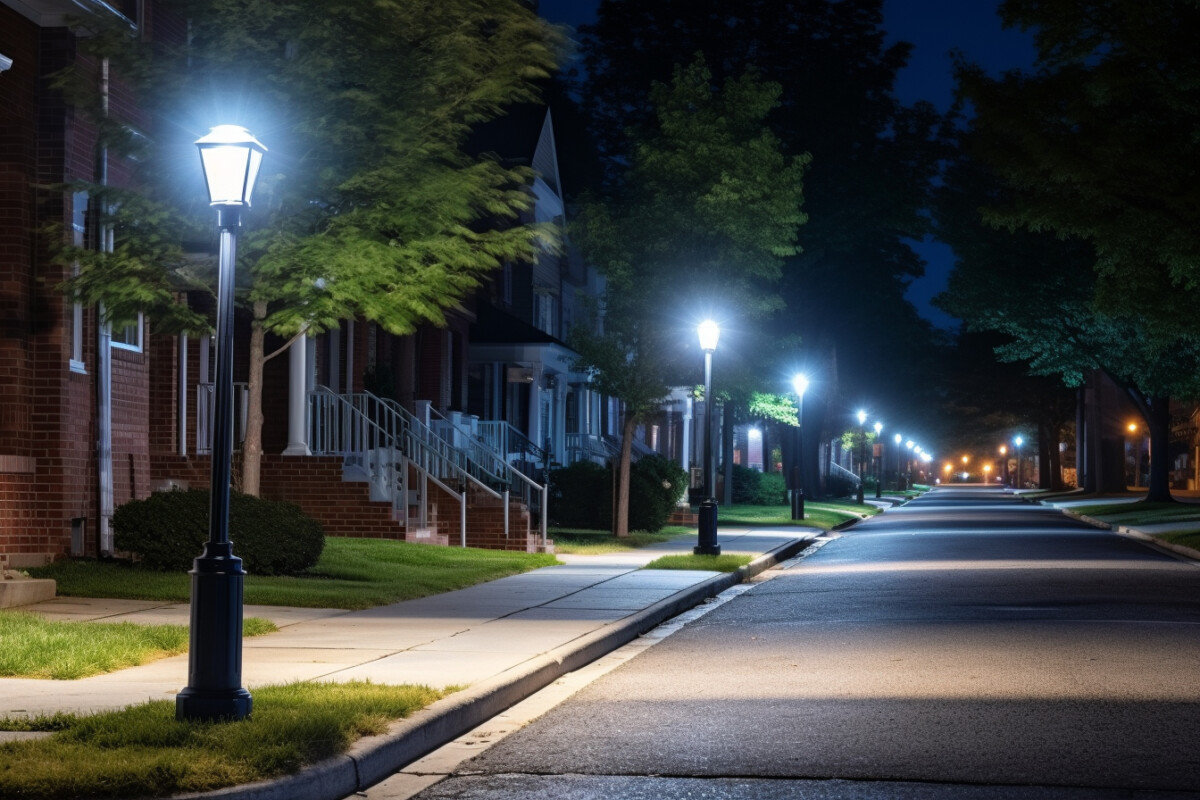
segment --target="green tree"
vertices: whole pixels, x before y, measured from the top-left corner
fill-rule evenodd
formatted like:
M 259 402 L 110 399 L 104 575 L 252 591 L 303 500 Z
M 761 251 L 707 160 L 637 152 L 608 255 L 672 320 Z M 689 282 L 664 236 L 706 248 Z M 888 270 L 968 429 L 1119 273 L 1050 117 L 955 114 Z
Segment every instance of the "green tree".
M 748 75 L 726 81 L 717 89 L 702 57 L 685 67 L 677 68 L 670 83 L 656 84 L 651 94 L 656 110 L 655 124 L 632 129 L 631 161 L 610 195 L 585 202 L 576 227 L 581 247 L 607 278 L 601 333 L 578 333 L 571 342 L 580 354 L 580 365 L 593 373 L 599 391 L 621 399 L 625 405 L 615 530 L 620 537 L 628 534 L 628 479 L 633 429 L 665 399 L 670 386 L 688 382 L 700 360 L 694 330 L 713 297 L 723 296 L 726 309 L 750 319 L 778 308 L 778 296 L 772 288 L 779 278 L 782 259 L 796 250 L 797 231 L 802 222 L 802 180 L 807 157 L 785 157 L 777 139 L 762 123 L 779 96 L 779 87 Z
M 908 59 L 910 45 L 886 43 L 880 0 L 745 0 L 736 4 L 721 0 L 603 0 L 594 25 L 583 28 L 582 47 L 587 69 L 582 93 L 612 177 L 619 176 L 633 148 L 624 131 L 653 118 L 650 84 L 668 80 L 673 66 L 688 63 L 702 51 L 717 83 L 752 69 L 783 88 L 767 120 L 787 153 L 811 153 L 813 161 L 805 180 L 805 202 L 811 217 L 802 232 L 803 251 L 785 258 L 778 290 L 784 307 L 760 323 L 775 340 L 803 340 L 804 352 L 792 352 L 791 359 L 803 358 L 814 382 L 805 404 L 806 479 L 817 476 L 817 443 L 827 418 L 833 435 L 840 427 L 844 396 L 856 402 L 889 403 L 895 417 L 934 418 L 928 356 L 933 333 L 904 297 L 909 284 L 923 273 L 923 264 L 910 245 L 928 232 L 927 189 L 941 151 L 937 133 L 941 118 L 930 105 L 902 106 L 891 92 L 896 75 Z M 758 367 L 759 375 L 772 374 L 770 363 Z
M 261 450 L 261 386 L 267 332 L 289 337 L 318 332 L 347 319 L 365 318 L 396 334 L 411 333 L 421 322 L 444 323 L 443 311 L 469 294 L 488 272 L 507 261 L 533 260 L 549 242 L 539 227 L 519 223 L 518 215 L 530 207 L 530 170 L 508 166 L 493 156 L 471 157 L 464 147 L 473 127 L 497 116 L 510 104 L 536 100 L 539 83 L 553 71 L 564 43 L 560 34 L 516 0 L 451 0 L 430 4 L 383 0 L 368 4 L 331 4 L 309 0 L 177 0 L 189 23 L 189 44 L 180 50 L 160 52 L 145 90 L 161 127 L 146 176 L 148 193 L 163 197 L 179 186 L 190 194 L 173 198 L 189 217 L 208 220 L 191 140 L 217 122 L 244 124 L 270 148 L 239 247 L 240 297 L 251 311 L 249 428 L 244 446 L 243 490 L 256 494 Z M 124 298 L 124 284 L 113 287 L 112 305 Z M 85 277 L 99 288 L 107 284 L 103 274 Z M 215 116 L 201 120 L 197 108 Z
M 1072 350 L 1084 353 L 1136 390 L 1131 394 L 1147 415 L 1152 438 L 1151 498 L 1169 499 L 1166 456 L 1169 432 L 1169 397 L 1195 396 L 1197 323 L 1190 302 L 1200 280 L 1199 189 L 1185 165 L 1200 157 L 1200 142 L 1192 135 L 1200 120 L 1196 89 L 1200 76 L 1200 56 L 1193 43 L 1200 20 L 1200 6 L 1190 0 L 1169 0 L 1149 6 L 1130 0 L 1007 0 L 1000 8 L 1006 24 L 1034 30 L 1039 56 L 1037 74 L 1014 72 L 994 80 L 976 66 L 959 64 L 960 89 L 976 113 L 975 151 L 1012 191 L 1009 202 L 989 208 L 988 219 L 995 224 L 1086 241 L 1094 250 L 1094 293 L 1081 305 L 1069 310 L 1076 325 L 1073 337 L 1051 336 L 1046 346 L 1027 336 L 1020 348 L 1033 358 L 1054 359 Z
M 1169 397 L 1196 395 L 1199 390 L 1196 337 L 1177 331 L 1173 337 L 1147 335 L 1153 324 L 1139 315 L 1106 311 L 1098 301 L 1094 251 L 1090 243 L 1078 237 L 1061 239 L 1049 233 L 1001 227 L 989 210 L 1018 206 L 1022 195 L 1005 187 L 983 165 L 964 153 L 947 171 L 936 208 L 940 237 L 954 248 L 957 260 L 946 291 L 934 301 L 941 307 L 964 320 L 967 331 L 998 333 L 1004 337 L 993 349 L 1002 361 L 1024 363 L 1032 376 L 1054 376 L 1068 387 L 1080 387 L 1092 371 L 1103 370 L 1123 386 L 1150 426 L 1152 441 L 1150 492 L 1154 500 L 1169 500 Z M 1039 440 L 1052 434 L 1056 404 L 1031 384 L 1032 396 L 1006 398 L 1012 411 L 1022 407 L 1039 423 Z M 1092 468 L 1088 475 L 1095 477 L 1100 469 Z

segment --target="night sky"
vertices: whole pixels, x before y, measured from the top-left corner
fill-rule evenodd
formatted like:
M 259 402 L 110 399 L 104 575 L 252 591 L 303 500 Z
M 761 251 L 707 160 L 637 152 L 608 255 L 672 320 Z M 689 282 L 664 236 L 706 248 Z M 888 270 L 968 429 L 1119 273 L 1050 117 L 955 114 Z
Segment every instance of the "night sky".
M 884 0 L 885 27 L 894 41 L 904 40 L 914 44 L 909 66 L 899 74 L 896 95 L 905 103 L 928 99 L 943 111 L 949 107 L 953 85 L 949 52 L 954 49 L 962 50 L 968 58 L 996 72 L 1015 67 L 1029 67 L 1035 55 L 1031 37 L 1019 31 L 1003 29 L 995 11 L 999 0 Z M 929 300 L 944 288 L 952 260 L 950 249 L 935 241 L 916 244 L 916 249 L 927 262 L 925 277 L 913 284 L 907 295 L 922 315 L 939 327 L 954 328 L 958 322 L 929 305 Z M 548 20 L 573 26 L 593 20 L 599 0 L 540 0 L 540 14 Z

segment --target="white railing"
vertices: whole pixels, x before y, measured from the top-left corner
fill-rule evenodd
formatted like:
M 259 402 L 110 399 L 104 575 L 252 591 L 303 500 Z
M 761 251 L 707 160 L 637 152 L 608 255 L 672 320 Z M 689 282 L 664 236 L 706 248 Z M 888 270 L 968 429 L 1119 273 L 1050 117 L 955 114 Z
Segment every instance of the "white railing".
M 463 452 L 474 469 L 479 469 L 481 479 L 498 480 L 502 486 L 521 500 L 531 512 L 539 515 L 539 533 L 544 544 L 547 537 L 548 482 L 544 478 L 540 483 L 531 476 L 532 471 L 545 471 L 546 454 L 504 421 L 481 421 L 474 417 L 455 412 L 448 417 L 441 415 L 426 402 L 419 402 L 417 419 L 423 422 L 427 419 L 429 428 L 455 448 Z
M 197 383 L 195 444 L 195 453 L 200 454 L 211 454 L 215 412 L 214 395 L 214 383 Z M 244 442 L 248 418 L 248 384 L 235 382 L 233 399 L 234 405 L 234 442 L 235 448 Z
M 618 458 L 620 453 L 619 446 L 614 447 L 613 443 L 606 438 L 594 434 L 576 433 L 566 433 L 567 464 L 585 460 L 604 465 L 608 460 Z
M 432 482 L 460 502 L 459 528 L 462 545 L 466 547 L 466 504 L 470 485 L 502 502 L 504 510 L 504 534 L 509 532 L 509 491 L 492 488 L 499 479 L 472 463 L 464 453 L 436 434 L 433 430 L 397 404 L 367 392 L 338 395 L 323 386 L 309 393 L 311 427 L 310 447 L 315 454 L 336 454 L 342 456 L 347 467 L 361 470 L 374 486 L 385 487 L 398 510 L 402 509 L 407 527 L 407 509 L 414 499 L 420 511 L 419 525 L 427 524 L 427 482 Z M 409 485 L 409 466 L 420 480 L 420 487 L 412 491 Z
M 853 482 L 856 486 L 861 483 L 861 478 L 856 474 L 850 470 L 844 467 L 835 461 L 829 461 L 830 473 L 839 475 Z

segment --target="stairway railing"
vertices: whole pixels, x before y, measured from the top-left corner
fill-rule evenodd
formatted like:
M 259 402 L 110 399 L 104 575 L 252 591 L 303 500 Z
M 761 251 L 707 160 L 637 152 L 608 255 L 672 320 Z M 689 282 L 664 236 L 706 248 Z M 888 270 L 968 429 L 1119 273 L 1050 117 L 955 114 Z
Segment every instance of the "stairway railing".
M 336 454 L 342 456 L 347 467 L 360 470 L 373 486 L 387 487 L 395 509 L 402 510 L 406 528 L 408 507 L 416 498 L 422 527 L 427 524 L 428 502 L 427 482 L 432 482 L 460 503 L 460 543 L 466 547 L 466 500 L 470 485 L 502 502 L 504 510 L 504 532 L 507 537 L 509 525 L 508 491 L 498 491 L 469 469 L 464 455 L 401 407 L 367 392 L 337 395 L 324 386 L 309 393 L 311 426 L 310 449 L 316 454 Z M 409 467 L 413 468 L 420 483 L 415 498 L 411 493 Z
M 531 512 L 539 517 L 539 534 L 543 544 L 547 538 L 548 481 L 544 476 L 540 482 L 529 475 L 528 467 L 533 466 L 545 474 L 546 453 L 504 421 L 483 421 L 457 414 L 447 417 L 436 411 L 430 404 L 423 402 L 419 404 L 417 419 L 427 414 L 429 428 L 452 446 L 463 452 L 469 462 L 521 500 Z

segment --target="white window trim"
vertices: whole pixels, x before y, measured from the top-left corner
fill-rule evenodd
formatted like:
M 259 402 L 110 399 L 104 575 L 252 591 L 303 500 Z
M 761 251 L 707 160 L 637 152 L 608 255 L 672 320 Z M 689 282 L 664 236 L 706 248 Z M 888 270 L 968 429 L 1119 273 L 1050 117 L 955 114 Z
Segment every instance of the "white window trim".
M 119 342 L 114 338 L 109 341 L 112 348 L 141 353 L 144 348 L 144 319 L 143 314 L 139 311 L 136 322 L 136 343 Z

